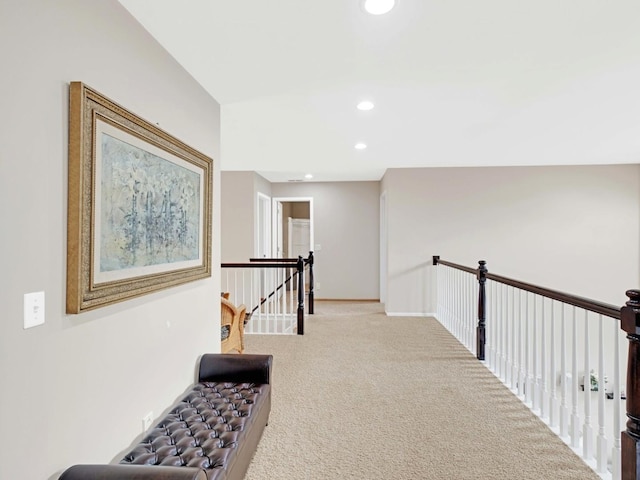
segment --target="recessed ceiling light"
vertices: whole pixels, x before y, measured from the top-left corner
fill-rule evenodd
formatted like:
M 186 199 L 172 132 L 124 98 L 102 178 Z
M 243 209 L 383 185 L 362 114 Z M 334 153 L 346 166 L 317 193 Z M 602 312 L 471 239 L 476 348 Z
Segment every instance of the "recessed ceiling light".
M 313 175 L 309 173 L 305 175 L 305 178 L 308 179 L 312 179 L 313 177 Z
M 370 110 L 374 108 L 374 104 L 370 101 L 365 100 L 358 103 L 357 107 L 359 110 L 366 111 Z
M 367 148 L 367 145 L 364 143 L 360 142 L 355 145 L 354 148 L 359 150 L 363 150 Z
M 373 15 L 379 15 L 384 14 L 390 11 L 395 5 L 396 1 L 394 0 L 364 0 L 364 7 L 365 11 Z

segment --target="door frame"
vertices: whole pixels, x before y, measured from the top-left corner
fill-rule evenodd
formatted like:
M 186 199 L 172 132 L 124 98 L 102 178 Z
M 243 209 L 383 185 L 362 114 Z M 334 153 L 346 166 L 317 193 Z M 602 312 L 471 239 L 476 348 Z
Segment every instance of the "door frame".
M 314 218 L 313 197 L 272 197 L 272 248 L 273 256 L 277 258 L 278 256 L 278 248 L 283 248 L 282 227 L 283 223 L 282 214 L 282 203 L 287 202 L 309 202 L 310 240 L 309 244 L 313 251 L 315 246 L 314 239 Z
M 272 234 L 271 230 L 272 224 L 272 206 L 271 197 L 258 191 L 257 194 L 257 199 L 256 222 L 255 236 L 254 253 L 257 258 L 270 256 L 272 250 Z M 260 238 L 260 232 L 263 231 L 263 239 Z M 261 251 L 266 252 L 261 256 Z
M 379 289 L 380 301 L 382 304 L 386 304 L 387 296 L 387 279 L 388 257 L 388 237 L 387 194 L 384 190 L 380 196 L 380 266 L 379 264 L 380 278 Z

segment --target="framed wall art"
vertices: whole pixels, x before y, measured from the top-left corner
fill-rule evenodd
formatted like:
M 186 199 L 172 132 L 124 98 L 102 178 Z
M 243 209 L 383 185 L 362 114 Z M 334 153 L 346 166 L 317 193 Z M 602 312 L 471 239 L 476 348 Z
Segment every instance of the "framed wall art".
M 81 82 L 71 82 L 70 87 L 69 118 L 69 145 L 67 251 L 67 313 L 77 313 L 136 297 L 162 289 L 211 276 L 211 227 L 213 160 L 115 103 Z

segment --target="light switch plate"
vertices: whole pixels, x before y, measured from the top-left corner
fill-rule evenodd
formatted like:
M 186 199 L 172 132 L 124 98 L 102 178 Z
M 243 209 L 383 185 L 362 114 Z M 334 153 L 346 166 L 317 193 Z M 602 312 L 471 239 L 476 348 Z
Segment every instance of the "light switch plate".
M 24 295 L 24 329 L 26 329 L 43 324 L 45 321 L 45 291 L 37 292 L 29 293 Z

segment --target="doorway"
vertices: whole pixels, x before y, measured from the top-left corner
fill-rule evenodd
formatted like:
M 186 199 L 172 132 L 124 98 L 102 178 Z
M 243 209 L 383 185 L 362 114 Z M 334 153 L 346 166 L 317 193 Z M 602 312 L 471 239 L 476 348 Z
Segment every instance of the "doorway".
M 296 258 L 300 255 L 305 259 L 313 249 L 314 242 L 313 197 L 276 197 L 273 201 L 273 223 L 272 227 L 273 237 L 273 256 L 277 258 Z

